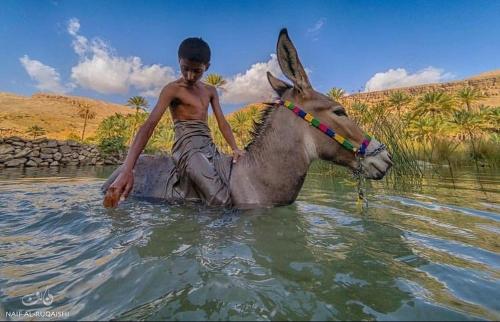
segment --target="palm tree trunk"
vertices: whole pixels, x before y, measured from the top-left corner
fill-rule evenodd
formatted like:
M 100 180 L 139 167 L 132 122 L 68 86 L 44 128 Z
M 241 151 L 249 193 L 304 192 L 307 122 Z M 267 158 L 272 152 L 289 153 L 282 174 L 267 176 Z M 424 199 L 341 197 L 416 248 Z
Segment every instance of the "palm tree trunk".
M 82 141 L 84 140 L 84 136 L 86 128 L 87 120 L 88 116 L 88 112 L 85 114 L 84 125 L 82 133 L 82 137 L 81 139 Z

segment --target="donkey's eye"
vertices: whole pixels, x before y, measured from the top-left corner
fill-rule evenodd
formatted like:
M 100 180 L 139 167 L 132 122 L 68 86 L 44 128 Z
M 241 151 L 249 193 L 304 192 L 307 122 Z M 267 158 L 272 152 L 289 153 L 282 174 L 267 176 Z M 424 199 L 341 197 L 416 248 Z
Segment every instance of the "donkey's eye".
M 338 116 L 347 116 L 346 112 L 342 109 L 339 109 L 332 112 Z

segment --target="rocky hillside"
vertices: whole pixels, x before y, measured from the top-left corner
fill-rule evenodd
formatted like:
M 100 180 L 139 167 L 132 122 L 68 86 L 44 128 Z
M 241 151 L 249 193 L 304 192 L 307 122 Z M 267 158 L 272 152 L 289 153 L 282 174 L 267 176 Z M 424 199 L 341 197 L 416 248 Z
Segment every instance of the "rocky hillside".
M 27 137 L 26 130 L 33 125 L 37 125 L 43 128 L 46 132 L 45 136 L 54 139 L 67 139 L 70 132 L 80 136 L 83 126 L 83 119 L 77 115 L 77 107 L 70 102 L 75 100 L 80 102 L 89 104 L 96 113 L 96 118 L 88 121 L 85 137 L 93 136 L 99 124 L 103 119 L 116 113 L 127 114 L 134 113 L 134 110 L 126 106 L 88 98 L 84 97 L 37 93 L 29 97 L 8 93 L 0 93 L 0 137 L 4 137 L 15 135 L 22 137 Z
M 364 93 L 358 93 L 347 96 L 345 99 L 349 102 L 358 100 L 369 103 L 376 103 L 387 99 L 392 92 L 398 91 L 402 91 L 413 96 L 417 96 L 426 92 L 438 90 L 453 94 L 464 87 L 472 87 L 477 88 L 488 96 L 480 102 L 483 104 L 493 106 L 500 106 L 500 70 L 496 70 L 477 75 L 464 80 L 445 83 L 428 84 L 409 87 L 391 89 L 387 90 Z

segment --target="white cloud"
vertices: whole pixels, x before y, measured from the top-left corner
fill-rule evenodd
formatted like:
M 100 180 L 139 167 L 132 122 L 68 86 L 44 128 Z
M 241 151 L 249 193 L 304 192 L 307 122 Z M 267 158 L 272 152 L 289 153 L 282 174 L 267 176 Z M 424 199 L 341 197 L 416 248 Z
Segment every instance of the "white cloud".
M 280 68 L 275 54 L 271 54 L 271 58 L 266 62 L 259 62 L 252 65 L 246 72 L 237 74 L 237 75 L 227 80 L 227 83 L 224 87 L 221 100 L 224 103 L 234 104 L 254 102 L 267 100 L 276 95 L 268 82 L 266 74 L 269 70 L 275 77 L 282 77 L 283 75 Z
M 156 64 L 150 65 L 144 65 L 139 57 L 134 56 L 128 57 L 121 57 L 117 55 L 112 47 L 105 43 L 102 39 L 96 38 L 90 41 L 85 37 L 79 34 L 80 24 L 77 18 L 73 18 L 69 20 L 67 31 L 73 38 L 72 46 L 74 50 L 80 57 L 78 64 L 72 68 L 71 78 L 75 83 L 84 88 L 91 89 L 104 94 L 127 94 L 130 87 L 134 87 L 139 90 L 141 95 L 153 97 L 157 97 L 163 86 L 175 79 L 175 74 L 173 68 L 166 66 L 161 66 Z
M 319 32 L 319 30 L 323 27 L 326 22 L 326 18 L 322 17 L 317 21 L 313 27 L 309 28 L 308 28 L 307 32 L 310 33 L 315 33 Z
M 313 41 L 317 41 L 319 39 L 318 35 L 319 36 L 321 30 L 324 26 L 326 23 L 326 18 L 322 17 L 314 24 L 314 26 L 307 29 L 307 36 L 312 38 Z
M 411 74 L 407 72 L 404 68 L 390 69 L 388 71 L 377 73 L 369 79 L 365 85 L 365 92 L 375 91 L 393 88 L 404 87 L 432 83 L 437 83 L 450 80 L 454 78 L 453 74 L 449 73 L 445 73 L 443 69 L 441 69 L 430 66 L 426 68 Z
M 60 74 L 52 67 L 44 64 L 37 60 L 30 59 L 28 55 L 25 55 L 19 59 L 21 63 L 30 77 L 38 83 L 34 86 L 42 91 L 45 91 L 59 93 L 66 93 L 72 90 L 74 84 L 62 85 L 60 79 Z

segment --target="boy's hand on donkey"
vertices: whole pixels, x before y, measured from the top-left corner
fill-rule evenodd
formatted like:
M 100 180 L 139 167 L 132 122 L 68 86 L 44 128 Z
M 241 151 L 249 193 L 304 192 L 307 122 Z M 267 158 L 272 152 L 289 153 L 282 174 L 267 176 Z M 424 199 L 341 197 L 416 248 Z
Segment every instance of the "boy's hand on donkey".
M 133 172 L 126 171 L 121 173 L 109 187 L 104 198 L 103 203 L 104 207 L 108 208 L 112 207 L 113 208 L 117 206 L 119 202 L 125 200 L 128 196 L 133 187 L 134 181 L 134 177 Z
M 236 163 L 239 159 L 245 155 L 246 151 L 238 149 L 234 149 L 233 152 L 233 163 Z

